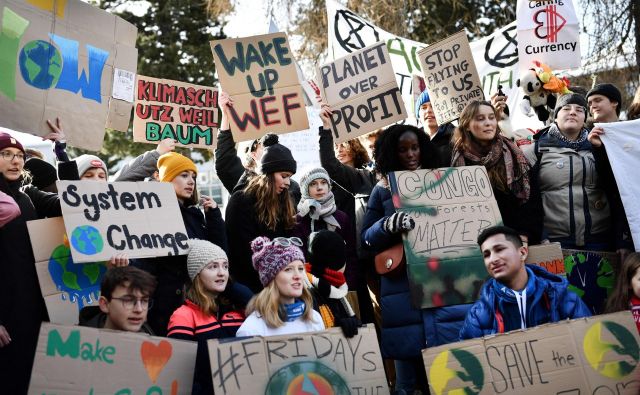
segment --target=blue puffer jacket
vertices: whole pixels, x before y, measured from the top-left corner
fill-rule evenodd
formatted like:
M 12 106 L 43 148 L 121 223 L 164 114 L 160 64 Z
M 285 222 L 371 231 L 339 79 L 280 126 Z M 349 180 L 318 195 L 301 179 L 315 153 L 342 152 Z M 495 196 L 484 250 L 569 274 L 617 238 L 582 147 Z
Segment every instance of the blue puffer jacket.
M 541 267 L 526 264 L 529 279 L 526 287 L 527 291 L 526 306 L 526 327 L 532 327 L 546 323 L 591 316 L 590 310 L 575 293 L 567 289 L 568 283 L 566 279 L 551 273 Z M 507 332 L 514 329 L 520 329 L 520 320 L 517 303 L 509 291 L 494 279 L 490 279 L 483 286 L 480 299 L 471 307 L 460 333 L 460 340 L 480 337 L 500 332 Z M 500 312 L 504 326 L 501 330 L 496 312 Z
M 421 350 L 428 346 L 432 347 L 457 341 L 459 332 L 470 304 L 426 309 L 415 309 L 412 304 L 407 274 L 395 278 L 381 277 L 381 303 L 382 317 L 381 350 L 384 358 L 399 359 L 407 359 L 421 356 Z M 401 242 L 401 234 L 390 234 L 384 228 L 384 222 L 387 217 L 395 213 L 390 190 L 383 185 L 381 180 L 374 188 L 369 199 L 366 213 L 364 219 L 362 233 L 363 246 L 375 253 L 381 252 L 395 244 Z

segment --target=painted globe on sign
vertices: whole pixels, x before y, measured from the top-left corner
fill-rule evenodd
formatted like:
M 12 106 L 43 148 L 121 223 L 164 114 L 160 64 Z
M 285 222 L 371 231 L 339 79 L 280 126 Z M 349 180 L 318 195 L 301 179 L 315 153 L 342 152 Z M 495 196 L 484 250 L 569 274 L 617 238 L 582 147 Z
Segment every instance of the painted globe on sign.
M 460 349 L 451 349 L 442 352 L 436 356 L 429 370 L 429 384 L 433 391 L 437 395 L 472 395 L 481 393 L 484 384 L 484 372 L 481 364 L 476 356 L 468 351 Z
M 640 347 L 634 335 L 625 327 L 617 323 L 610 321 L 603 321 L 594 323 L 585 334 L 583 342 L 583 347 L 586 358 L 592 368 L 603 376 L 615 379 L 620 379 L 628 375 L 634 371 L 638 364 L 640 359 Z
M 56 247 L 49 258 L 48 270 L 52 280 L 58 290 L 64 292 L 71 302 L 76 303 L 79 311 L 85 304 L 91 304 L 100 291 L 101 280 L 106 272 L 106 267 L 105 262 L 81 264 L 75 264 L 72 259 L 70 250 L 67 245 L 62 244 Z
M 71 244 L 76 250 L 86 255 L 94 255 L 102 251 L 103 247 L 103 240 L 98 230 L 92 226 L 84 225 L 75 228 L 71 235 Z
M 20 52 L 19 61 L 20 71 L 25 82 L 34 87 L 41 89 L 48 89 L 55 85 L 58 81 L 62 70 L 62 59 L 58 50 L 51 44 L 42 40 L 35 40 L 27 43 Z

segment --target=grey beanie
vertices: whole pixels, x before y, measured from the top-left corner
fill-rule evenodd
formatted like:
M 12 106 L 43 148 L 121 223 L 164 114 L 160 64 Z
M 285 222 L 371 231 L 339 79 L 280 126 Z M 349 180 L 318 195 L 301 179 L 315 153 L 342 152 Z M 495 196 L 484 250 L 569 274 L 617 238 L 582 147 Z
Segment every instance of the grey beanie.
M 326 180 L 329 185 L 329 189 L 331 189 L 331 179 L 328 173 L 324 168 L 319 167 L 317 168 L 313 168 L 308 171 L 301 177 L 300 182 L 300 189 L 302 197 L 302 200 L 312 198 L 309 194 L 309 184 L 314 180 L 318 179 L 322 179 Z
M 588 105 L 586 100 L 583 95 L 575 93 L 568 93 L 570 94 L 565 94 L 559 97 L 556 104 L 554 111 L 554 121 L 557 117 L 558 113 L 562 107 L 566 105 L 573 104 L 579 105 L 584 108 L 585 118 L 585 122 L 588 114 Z
M 91 168 L 102 168 L 108 176 L 108 172 L 106 164 L 98 157 L 94 155 L 85 154 L 80 156 L 75 159 L 78 171 L 78 175 L 81 177 L 85 172 Z
M 187 258 L 187 267 L 189 276 L 192 281 L 202 270 L 210 262 L 221 259 L 228 261 L 227 255 L 223 249 L 216 245 L 206 240 L 194 239 L 189 239 L 188 243 L 190 248 Z

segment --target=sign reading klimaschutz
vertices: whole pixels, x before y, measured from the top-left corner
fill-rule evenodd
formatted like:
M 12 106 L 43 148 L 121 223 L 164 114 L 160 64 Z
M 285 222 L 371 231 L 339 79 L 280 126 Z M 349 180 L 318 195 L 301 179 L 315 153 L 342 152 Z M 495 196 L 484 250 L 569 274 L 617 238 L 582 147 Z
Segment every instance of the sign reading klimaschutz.
M 579 24 L 572 0 L 541 0 L 537 1 L 523 0 L 518 0 L 517 9 L 518 48 L 520 68 L 527 69 L 535 60 L 546 64 L 552 69 L 567 69 L 580 67 L 581 63 Z

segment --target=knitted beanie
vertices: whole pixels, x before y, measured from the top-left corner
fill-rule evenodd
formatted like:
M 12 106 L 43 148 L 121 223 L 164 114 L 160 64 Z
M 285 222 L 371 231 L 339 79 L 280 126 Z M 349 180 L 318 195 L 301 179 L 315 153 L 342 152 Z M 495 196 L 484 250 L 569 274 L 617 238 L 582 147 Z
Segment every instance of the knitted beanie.
M 616 110 L 617 115 L 619 116 L 622 104 L 622 99 L 621 92 L 612 84 L 606 83 L 595 85 L 586 95 L 587 100 L 591 95 L 598 94 L 602 95 L 606 97 L 611 101 L 618 103 Z
M 94 155 L 85 154 L 76 158 L 75 160 L 77 167 L 79 176 L 82 177 L 83 174 L 91 168 L 102 168 L 108 176 L 108 172 L 106 164 L 98 157 Z
M 585 121 L 588 114 L 588 105 L 586 99 L 582 95 L 575 93 L 571 93 L 560 96 L 558 99 L 554 111 L 554 121 L 557 117 L 558 113 L 562 107 L 566 105 L 573 104 L 579 105 L 584 108 L 585 116 Z
M 210 262 L 217 260 L 223 260 L 228 261 L 227 255 L 223 249 L 216 245 L 206 240 L 194 239 L 190 239 L 188 242 L 190 249 L 187 258 L 187 267 L 189 276 L 192 281 L 203 269 Z
M 280 271 L 290 263 L 296 260 L 300 260 L 301 262 L 305 262 L 304 253 L 296 246 L 292 245 L 286 246 L 282 246 L 271 242 L 269 238 L 261 236 L 254 239 L 251 243 L 253 268 L 258 272 L 261 283 L 266 286 L 273 280 Z
M 416 119 L 420 120 L 419 119 L 419 113 L 420 107 L 424 104 L 431 101 L 427 90 L 426 88 L 418 97 L 415 104 L 415 111 Z
M 321 273 L 327 268 L 338 271 L 346 264 L 346 245 L 344 240 L 341 235 L 336 232 L 327 230 L 322 230 L 312 233 L 309 237 L 309 262 L 311 263 L 313 272 Z
M 168 153 L 161 155 L 158 160 L 157 165 L 159 172 L 159 180 L 163 182 L 170 182 L 183 171 L 191 170 L 197 174 L 197 168 L 192 160 L 176 152 L 168 152 Z
M 7 133 L 5 132 L 0 132 L 0 150 L 11 147 L 16 148 L 20 150 L 25 154 L 25 151 L 22 145 L 18 140 Z
M 308 171 L 301 177 L 300 182 L 300 187 L 302 199 L 310 199 L 311 197 L 309 194 L 309 186 L 312 181 L 318 179 L 322 179 L 326 180 L 329 185 L 329 188 L 331 188 L 331 181 L 330 177 L 328 173 L 325 169 L 318 167 L 320 168 L 313 168 Z
M 295 173 L 297 166 L 296 162 L 288 148 L 278 143 L 278 136 L 274 134 L 266 134 L 263 139 L 263 145 L 264 149 L 263 154 L 260 160 L 259 173 L 264 174 L 269 174 L 277 172 L 284 171 Z
M 49 163 L 36 157 L 33 157 L 26 161 L 24 167 L 25 170 L 29 171 L 32 177 L 32 185 L 36 186 L 39 190 L 47 187 L 54 183 L 57 179 L 57 172 L 55 167 Z

